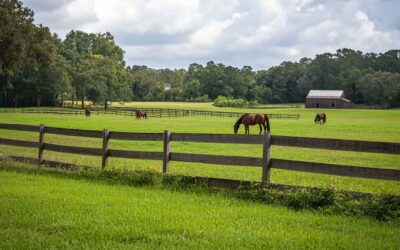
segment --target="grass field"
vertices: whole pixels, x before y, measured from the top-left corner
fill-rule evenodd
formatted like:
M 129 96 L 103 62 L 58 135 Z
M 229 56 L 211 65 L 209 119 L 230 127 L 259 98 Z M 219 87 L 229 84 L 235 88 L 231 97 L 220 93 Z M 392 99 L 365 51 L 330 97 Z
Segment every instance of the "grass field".
M 314 114 L 319 110 L 309 110 L 301 108 L 274 109 L 257 109 L 256 112 L 301 114 L 301 118 L 297 120 L 283 120 L 271 119 L 271 129 L 273 135 L 280 135 L 331 138 L 378 141 L 395 142 L 400 142 L 400 110 L 323 110 L 327 113 L 328 119 L 327 125 L 318 126 L 313 123 Z M 82 116 L 45 114 L 36 114 L 0 113 L 0 121 L 6 123 L 17 123 L 38 125 L 42 123 L 48 126 L 98 130 L 105 128 L 115 131 L 158 132 L 169 130 L 176 132 L 207 133 L 233 133 L 232 127 L 237 118 L 203 117 L 154 118 L 147 120 L 136 120 L 131 117 L 108 115 L 95 115 L 88 119 Z M 392 181 L 382 181 L 304 173 L 279 170 L 272 170 L 272 183 L 322 187 L 388 194 L 400 195 L 400 183 Z M 273 146 L 272 153 L 273 158 L 289 159 L 318 162 L 393 169 L 400 169 L 400 155 L 390 155 L 305 149 Z M 172 162 L 171 173 L 217 177 L 259 181 L 261 176 L 261 168 L 221 166 L 202 164 Z M 261 146 L 178 142 L 172 142 L 172 152 L 205 153 L 227 155 L 258 156 L 262 157 Z M 161 171 L 161 162 L 155 161 L 115 159 L 111 158 L 108 165 L 112 168 L 145 169 Z M 217 108 L 205 103 L 200 104 L 176 103 L 134 103 L 128 105 L 145 107 L 182 107 L 196 109 L 248 112 L 252 109 Z M 48 159 L 99 167 L 101 158 L 46 152 L 45 158 Z M 162 151 L 162 142 L 131 142 L 111 140 L 110 148 L 150 151 Z M 101 148 L 101 140 L 94 139 L 47 135 L 45 140 L 52 143 L 96 147 Z M 0 130 L 0 137 L 37 141 L 38 133 L 18 132 Z M 0 146 L 0 153 L 7 154 L 36 157 L 38 151 L 34 150 Z M 255 133 L 259 128 L 253 127 L 250 132 Z M 243 127 L 239 132 L 243 133 Z
M 0 249 L 43 249 L 66 248 L 70 249 L 85 248 L 97 249 L 101 248 L 114 249 L 288 249 L 397 249 L 400 244 L 400 221 L 380 222 L 369 219 L 336 216 L 306 211 L 295 211 L 279 206 L 273 206 L 233 199 L 219 193 L 204 193 L 200 191 L 178 191 L 148 187 L 136 187 L 76 179 L 72 179 L 62 175 L 31 174 L 9 170 L 0 172 Z M 26 164 L 1 162 L 0 164 L 10 164 L 11 170 Z

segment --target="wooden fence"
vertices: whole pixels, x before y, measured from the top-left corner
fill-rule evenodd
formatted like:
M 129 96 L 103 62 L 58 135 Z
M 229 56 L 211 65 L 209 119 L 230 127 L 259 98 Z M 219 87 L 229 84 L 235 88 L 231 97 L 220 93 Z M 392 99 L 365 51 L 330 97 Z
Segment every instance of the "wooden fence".
M 102 157 L 102 169 L 106 168 L 108 158 L 112 157 L 121 158 L 158 160 L 163 161 L 162 169 L 163 173 L 167 173 L 171 161 L 189 162 L 241 166 L 262 167 L 262 173 L 261 180 L 264 185 L 269 185 L 271 177 L 271 168 L 343 176 L 400 181 L 400 170 L 340 165 L 278 159 L 274 159 L 271 155 L 271 145 L 319 149 L 363 152 L 387 154 L 400 154 L 400 143 L 378 142 L 332 139 L 280 136 L 272 136 L 270 132 L 262 136 L 249 135 L 208 134 L 174 133 L 167 131 L 160 133 L 139 133 L 110 131 L 106 128 L 102 131 L 83 130 L 49 127 L 43 125 L 37 126 L 14 124 L 0 124 L 0 129 L 35 132 L 39 132 L 39 138 L 37 142 L 0 138 L 0 144 L 4 145 L 34 148 L 38 148 L 38 165 L 44 164 L 44 152 L 48 151 L 97 156 Z M 174 153 L 170 144 L 174 141 L 214 143 L 259 144 L 263 145 L 263 158 L 256 157 L 234 156 L 227 156 L 204 154 Z M 45 134 L 98 138 L 102 138 L 102 147 L 94 148 L 60 145 L 45 142 Z M 163 152 L 154 152 L 110 149 L 109 144 L 110 139 L 115 140 L 144 141 L 164 141 Z
M 198 116 L 204 116 L 227 117 L 239 117 L 244 114 L 241 112 L 233 112 L 211 111 L 192 110 L 174 109 L 146 108 L 110 108 L 106 110 L 99 108 L 92 108 L 92 115 L 104 114 L 108 114 L 130 116 L 135 117 L 135 110 L 145 111 L 148 117 L 156 117 L 160 118 L 167 117 Z M 85 115 L 85 111 L 81 109 L 73 108 L 16 108 L 14 109 L 4 109 L 0 110 L 0 113 L 35 113 L 54 114 L 77 115 Z M 301 115 L 297 114 L 268 114 L 269 118 L 276 119 L 299 119 Z

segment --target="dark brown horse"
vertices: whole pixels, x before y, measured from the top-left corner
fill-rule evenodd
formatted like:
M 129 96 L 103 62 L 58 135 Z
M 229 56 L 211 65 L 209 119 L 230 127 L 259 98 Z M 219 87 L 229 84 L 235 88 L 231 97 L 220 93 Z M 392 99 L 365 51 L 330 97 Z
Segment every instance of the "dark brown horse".
M 327 119 L 326 114 L 324 113 L 317 113 L 314 120 L 315 124 L 325 124 Z
M 90 109 L 89 108 L 85 108 L 85 113 L 86 117 L 90 117 L 91 113 Z
M 243 124 L 245 128 L 245 134 L 249 134 L 249 126 L 259 124 L 260 134 L 262 133 L 262 126 L 264 129 L 264 134 L 266 131 L 270 131 L 270 127 L 269 120 L 268 116 L 265 114 L 251 114 L 245 113 L 247 114 L 242 115 L 237 121 L 234 126 L 234 132 L 236 135 L 241 124 Z
M 136 117 L 136 119 L 141 119 L 142 116 L 144 118 L 147 119 L 147 113 L 146 112 L 142 112 L 142 111 L 137 110 L 135 111 Z

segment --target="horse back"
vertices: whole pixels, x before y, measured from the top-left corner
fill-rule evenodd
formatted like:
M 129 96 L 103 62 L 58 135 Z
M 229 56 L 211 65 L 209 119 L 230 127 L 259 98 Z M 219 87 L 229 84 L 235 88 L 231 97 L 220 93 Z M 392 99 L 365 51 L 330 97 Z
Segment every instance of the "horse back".
M 243 123 L 245 123 L 249 125 L 254 125 L 258 123 L 263 123 L 265 119 L 265 116 L 262 114 L 249 114 L 243 118 Z

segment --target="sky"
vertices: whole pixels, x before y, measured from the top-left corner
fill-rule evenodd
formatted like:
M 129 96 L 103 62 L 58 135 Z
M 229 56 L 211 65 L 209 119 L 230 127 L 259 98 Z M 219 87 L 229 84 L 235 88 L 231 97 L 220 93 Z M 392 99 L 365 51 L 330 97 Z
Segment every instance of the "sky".
M 125 52 L 125 60 L 128 65 L 146 65 L 152 68 L 186 68 L 192 63 L 204 63 L 212 61 L 241 68 L 247 64 L 257 71 L 278 65 L 284 61 L 297 61 L 304 57 L 312 58 L 317 54 L 336 51 L 341 48 L 349 48 L 366 52 L 381 53 L 391 49 L 400 49 L 400 0 L 187 0 L 24 0 L 24 5 L 35 11 L 35 22 L 47 26 L 63 39 L 71 29 L 97 33 L 111 32 L 116 42 Z

